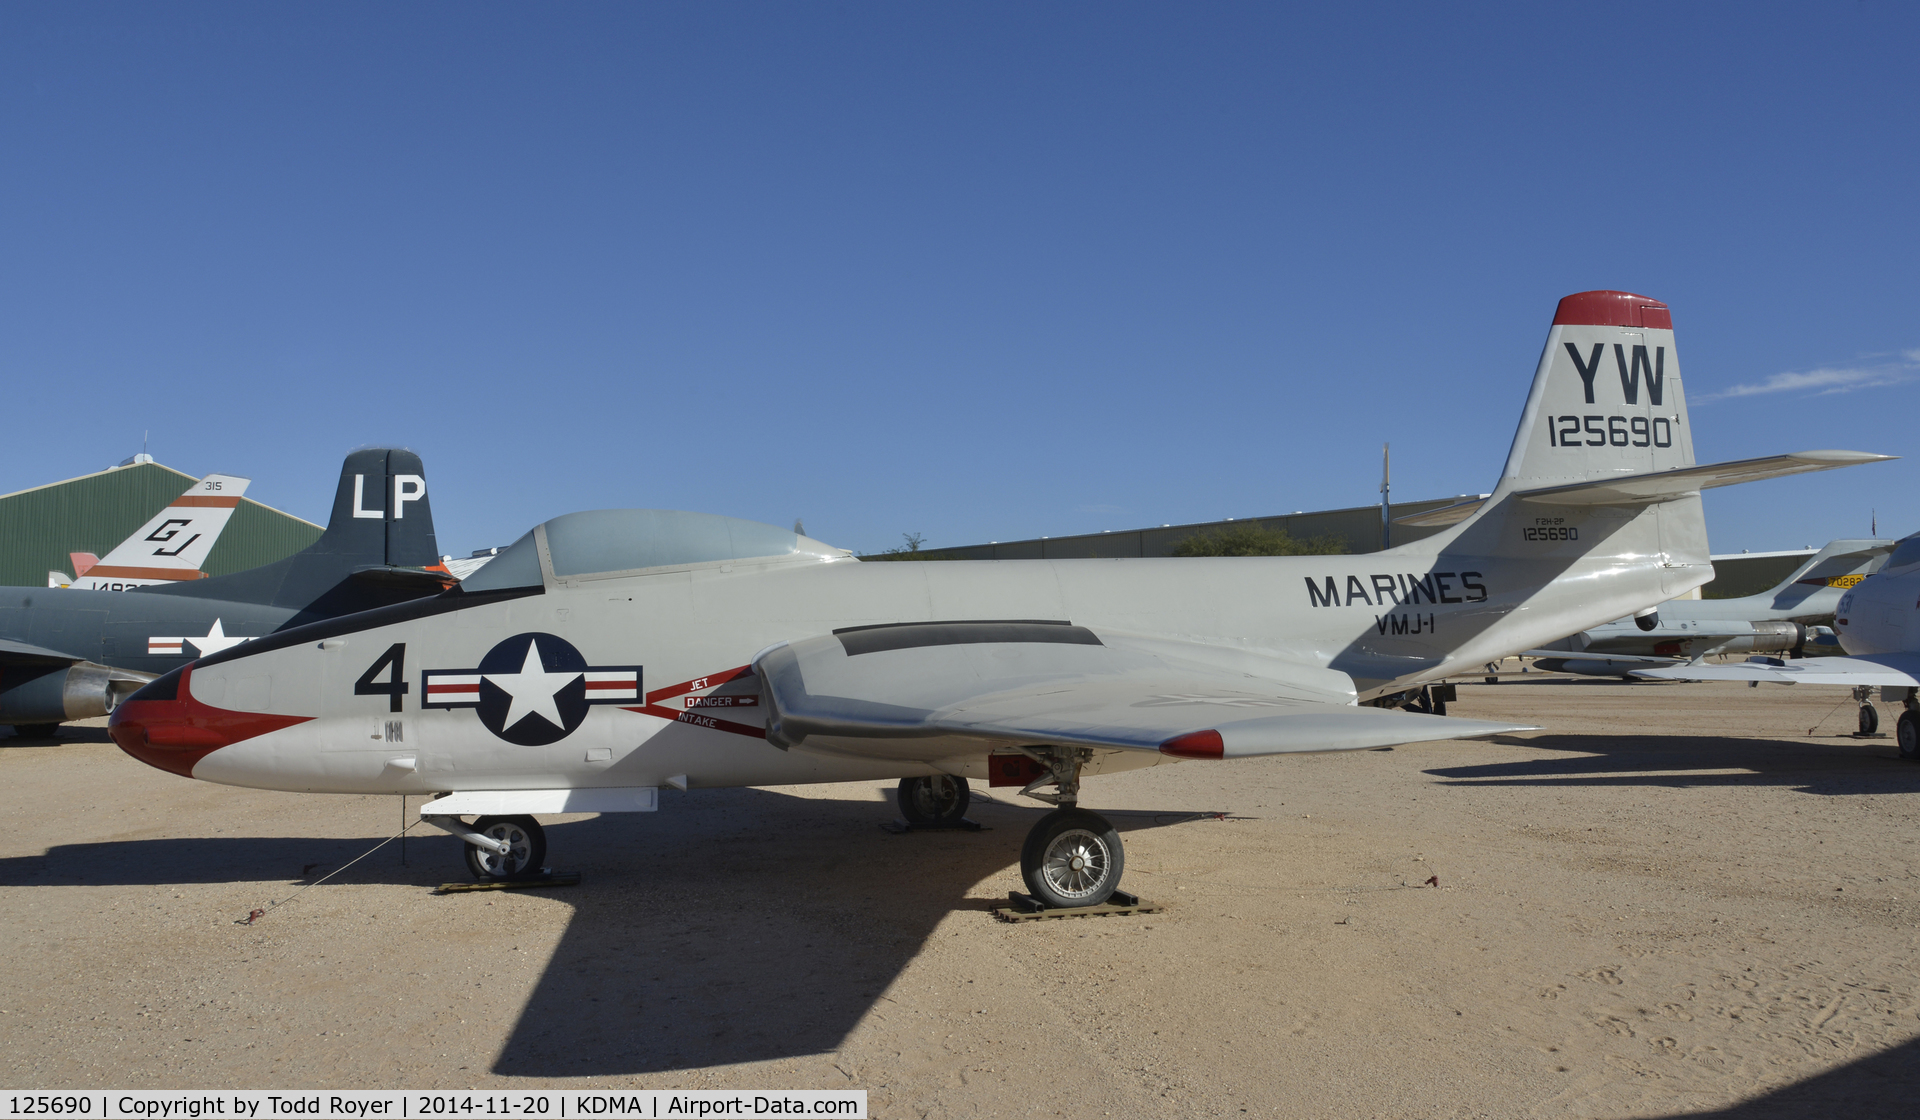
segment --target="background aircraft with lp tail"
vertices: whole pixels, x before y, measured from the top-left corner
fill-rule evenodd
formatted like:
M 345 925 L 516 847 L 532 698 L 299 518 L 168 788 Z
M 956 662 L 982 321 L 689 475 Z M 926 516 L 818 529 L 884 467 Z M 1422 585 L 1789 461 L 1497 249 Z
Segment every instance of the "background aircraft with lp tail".
M 0 598 L 0 723 L 12 724 L 18 736 L 44 736 L 61 722 L 107 715 L 124 697 L 167 670 L 285 628 L 438 593 L 454 582 L 440 565 L 421 459 L 410 450 L 374 448 L 351 452 L 343 465 L 327 530 L 313 545 L 283 560 L 246 571 L 208 578 L 176 578 L 198 569 L 165 568 L 142 557 L 125 565 L 146 585 L 114 590 L 67 588 L 8 588 Z M 232 504 L 191 506 L 193 529 L 208 511 L 232 512 Z M 119 569 L 122 546 L 101 563 Z M 155 525 L 152 533 L 165 536 L 169 526 Z M 165 510 L 155 522 L 173 517 Z

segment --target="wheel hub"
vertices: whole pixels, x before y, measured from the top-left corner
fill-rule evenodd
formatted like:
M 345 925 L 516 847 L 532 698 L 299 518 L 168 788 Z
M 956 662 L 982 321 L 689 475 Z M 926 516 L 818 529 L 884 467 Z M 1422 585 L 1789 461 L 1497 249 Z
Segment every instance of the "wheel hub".
M 1094 894 L 1105 880 L 1112 866 L 1111 856 L 1101 838 L 1088 830 L 1074 829 L 1056 837 L 1046 853 L 1043 863 L 1043 872 L 1049 885 L 1064 897 L 1081 898 Z

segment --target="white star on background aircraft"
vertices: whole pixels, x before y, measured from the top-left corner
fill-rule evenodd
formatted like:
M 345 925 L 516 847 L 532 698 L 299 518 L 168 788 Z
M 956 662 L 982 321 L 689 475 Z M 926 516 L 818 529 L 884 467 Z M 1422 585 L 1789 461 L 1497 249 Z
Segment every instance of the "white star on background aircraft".
M 1428 684 L 1680 596 L 1711 579 L 1701 489 L 1888 458 L 1859 452 L 1819 451 L 1697 466 L 1668 308 L 1627 292 L 1587 292 L 1561 300 L 1501 478 L 1491 495 L 1434 537 L 1371 555 L 875 564 L 777 527 L 701 514 L 626 509 L 568 514 L 541 524 L 456 589 L 436 597 L 284 631 L 178 669 L 129 698 L 113 716 L 112 735 L 129 754 L 176 773 L 228 784 L 295 791 L 433 795 L 421 816 L 466 841 L 469 866 L 480 877 L 537 872 L 546 854 L 539 814 L 655 810 L 658 790 L 899 778 L 901 810 L 912 823 L 959 824 L 976 777 L 1058 806 L 1035 824 L 1020 852 L 1021 875 L 1039 905 L 1094 906 L 1111 897 L 1125 869 L 1121 836 L 1108 820 L 1079 806 L 1083 778 L 1154 765 L 1489 736 L 1525 726 L 1438 716 Z M 431 706 L 408 682 L 471 664 L 509 637 L 529 633 L 573 644 L 589 665 L 630 666 L 618 702 L 592 701 L 580 725 L 544 746 L 519 746 L 482 722 L 473 706 Z M 219 706 L 231 681 L 270 682 L 271 710 L 236 712 Z M 529 703 L 556 690 L 531 648 L 521 674 Z M 364 749 L 368 718 L 416 725 L 381 749 Z
M 485 678 L 509 694 L 512 700 L 501 729 L 510 729 L 529 715 L 540 715 L 558 729 L 565 726 L 554 699 L 558 692 L 580 676 L 579 672 L 550 673 L 544 670 L 538 647 L 538 639 L 530 640 L 521 671 L 513 674 L 488 673 Z
M 228 637 L 224 632 L 222 620 L 216 617 L 211 626 L 207 635 L 198 637 L 190 636 L 184 639 L 196 648 L 202 657 L 221 652 L 250 640 L 247 636 Z

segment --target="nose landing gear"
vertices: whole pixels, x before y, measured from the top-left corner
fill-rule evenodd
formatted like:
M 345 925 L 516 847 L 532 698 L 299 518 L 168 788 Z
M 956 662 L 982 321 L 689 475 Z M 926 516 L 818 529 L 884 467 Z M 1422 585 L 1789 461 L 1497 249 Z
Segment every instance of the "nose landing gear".
M 464 849 L 467 866 L 475 878 L 483 881 L 520 878 L 540 873 L 545 859 L 546 845 L 543 829 L 532 816 L 508 816 L 504 817 L 482 817 L 475 821 L 472 831 L 506 847 L 504 852 L 488 852 L 469 842 Z
M 966 779 L 944 774 L 929 776 L 902 778 L 897 789 L 897 805 L 910 828 L 951 828 L 966 827 L 965 816 L 972 799 Z

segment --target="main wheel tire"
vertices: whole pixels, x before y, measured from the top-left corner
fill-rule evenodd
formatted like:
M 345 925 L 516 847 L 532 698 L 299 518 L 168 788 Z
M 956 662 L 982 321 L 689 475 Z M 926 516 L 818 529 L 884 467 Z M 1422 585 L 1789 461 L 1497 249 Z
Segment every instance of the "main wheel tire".
M 1913 711 L 1906 711 L 1900 717 L 1896 726 L 1896 736 L 1899 754 L 1902 759 L 1913 761 L 1920 761 L 1920 717 Z
M 39 723 L 37 724 L 19 724 L 13 725 L 14 737 L 18 739 L 43 739 L 54 738 L 57 734 L 59 723 Z
M 970 805 L 970 789 L 965 778 L 943 775 L 902 778 L 897 791 L 897 800 L 901 813 L 910 824 L 925 826 L 953 826 L 963 819 Z
M 1863 735 L 1870 735 L 1876 733 L 1879 727 L 1879 716 L 1876 708 L 1870 703 L 1860 705 L 1858 720 L 1858 732 Z
M 1124 870 L 1124 850 L 1119 834 L 1110 822 L 1097 814 L 1075 808 L 1060 808 L 1046 815 L 1034 826 L 1023 846 L 1021 861 L 1022 876 L 1030 894 L 1052 909 L 1097 906 L 1107 901 L 1119 884 Z
M 485 851 L 470 844 L 465 845 L 465 857 L 470 871 L 477 880 L 491 880 L 522 878 L 538 874 L 543 867 L 546 851 L 545 831 L 532 816 L 480 817 L 472 827 L 473 831 L 509 845 L 509 851 L 503 855 Z

